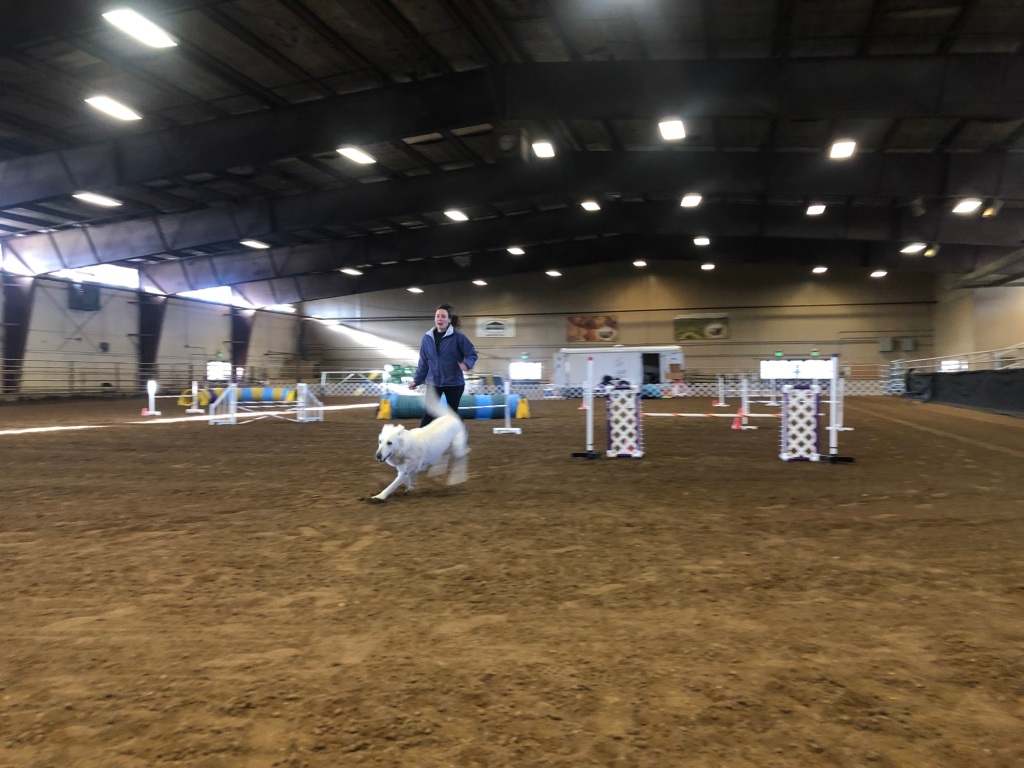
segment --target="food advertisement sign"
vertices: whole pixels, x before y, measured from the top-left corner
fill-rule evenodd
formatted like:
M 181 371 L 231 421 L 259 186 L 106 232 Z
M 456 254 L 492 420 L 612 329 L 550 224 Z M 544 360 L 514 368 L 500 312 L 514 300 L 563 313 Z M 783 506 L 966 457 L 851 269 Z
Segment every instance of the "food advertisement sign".
M 591 315 L 583 316 L 578 315 L 567 318 L 567 342 L 615 342 L 619 341 L 618 319 L 617 315 Z
M 715 314 L 695 314 L 676 316 L 674 320 L 674 341 L 693 341 L 729 339 L 729 320 L 727 315 Z

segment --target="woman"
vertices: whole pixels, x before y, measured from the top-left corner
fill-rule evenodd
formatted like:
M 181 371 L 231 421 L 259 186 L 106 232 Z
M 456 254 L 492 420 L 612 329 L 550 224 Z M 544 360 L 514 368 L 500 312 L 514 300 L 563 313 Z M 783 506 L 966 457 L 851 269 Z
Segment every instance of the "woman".
M 426 382 L 435 392 L 428 392 L 427 397 L 444 395 L 449 407 L 457 413 L 460 401 L 465 389 L 464 373 L 472 369 L 479 357 L 474 346 L 467 336 L 458 330 L 459 318 L 450 304 L 444 303 L 435 310 L 434 327 L 426 332 L 421 344 L 417 369 L 409 389 L 413 390 Z M 435 418 L 425 411 L 420 427 L 428 424 Z

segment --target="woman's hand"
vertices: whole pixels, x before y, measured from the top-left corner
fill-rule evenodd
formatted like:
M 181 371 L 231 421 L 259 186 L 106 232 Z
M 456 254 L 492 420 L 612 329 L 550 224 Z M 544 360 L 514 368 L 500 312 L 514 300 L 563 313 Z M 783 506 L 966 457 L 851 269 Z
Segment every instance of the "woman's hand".
M 463 362 L 458 363 L 460 369 L 464 372 L 467 372 L 469 369 L 467 365 Z

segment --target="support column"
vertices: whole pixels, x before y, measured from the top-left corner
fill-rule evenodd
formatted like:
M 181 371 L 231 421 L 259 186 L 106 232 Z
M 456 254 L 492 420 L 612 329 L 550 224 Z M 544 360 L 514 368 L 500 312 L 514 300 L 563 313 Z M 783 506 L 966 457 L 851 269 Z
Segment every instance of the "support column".
M 157 362 L 157 357 L 167 301 L 167 296 L 151 294 L 140 290 L 138 294 L 139 318 L 138 349 L 138 364 L 139 386 L 144 388 L 147 381 L 158 377 Z
M 0 354 L 2 354 L 2 385 L 0 391 L 4 394 L 18 394 L 20 387 L 25 353 L 34 297 L 35 281 L 34 277 L 14 275 L 6 272 L 0 272 L 0 285 L 3 293 L 2 334 L 0 338 Z
M 236 381 L 236 372 L 239 367 L 245 368 L 250 347 L 250 342 L 256 314 L 256 309 L 244 309 L 231 306 L 231 348 L 230 352 L 232 368 L 231 380 Z

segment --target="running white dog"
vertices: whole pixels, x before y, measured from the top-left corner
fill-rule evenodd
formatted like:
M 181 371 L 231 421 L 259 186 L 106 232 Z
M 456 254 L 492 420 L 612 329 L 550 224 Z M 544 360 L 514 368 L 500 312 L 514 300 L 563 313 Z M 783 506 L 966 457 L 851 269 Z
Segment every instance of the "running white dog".
M 469 450 L 467 430 L 460 418 L 448 407 L 436 401 L 424 403 L 428 411 L 435 415 L 435 419 L 426 426 L 407 430 L 400 424 L 384 424 L 379 436 L 376 458 L 378 462 L 389 464 L 397 469 L 398 477 L 378 495 L 371 497 L 371 501 L 384 502 L 403 482 L 408 490 L 413 490 L 415 475 L 428 468 L 431 476 L 442 474 L 447 468 L 450 454 L 456 459 L 447 481 L 449 485 L 464 482 L 467 474 L 465 457 Z

